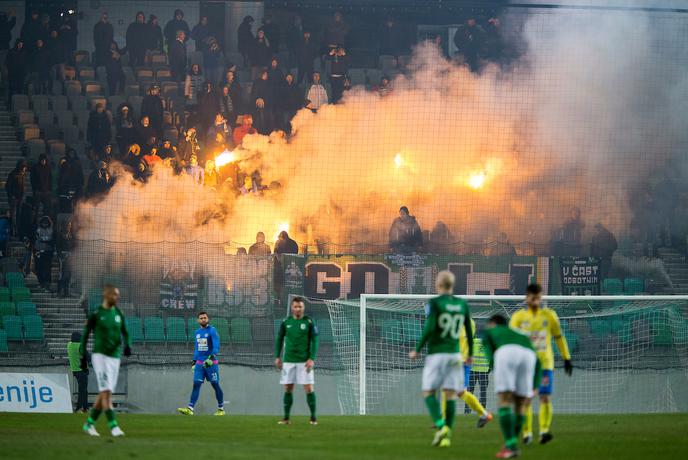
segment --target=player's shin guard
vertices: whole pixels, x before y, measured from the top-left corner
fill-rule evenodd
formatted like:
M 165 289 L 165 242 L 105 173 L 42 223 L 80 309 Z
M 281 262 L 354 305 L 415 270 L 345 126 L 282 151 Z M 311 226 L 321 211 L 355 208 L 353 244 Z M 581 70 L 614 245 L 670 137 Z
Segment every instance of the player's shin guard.
M 480 415 L 485 415 L 486 411 L 477 398 L 473 394 L 466 390 L 460 397 L 472 410 Z
M 118 426 L 118 424 L 115 417 L 115 413 L 113 409 L 109 409 L 104 412 L 108 421 L 108 427 L 111 429 L 117 426 Z
M 553 405 L 551 401 L 545 403 L 541 402 L 539 412 L 539 433 L 541 434 L 549 432 L 553 416 Z
M 218 382 L 212 382 L 211 384 L 215 392 L 215 394 L 218 406 L 219 409 L 223 409 L 224 403 L 224 397 L 223 392 Z
M 203 383 L 203 382 L 194 381 L 190 400 L 189 405 L 189 409 L 193 409 L 198 399 L 200 394 L 200 390 Z
M 431 394 L 425 398 L 425 403 L 429 413 L 433 422 L 437 428 L 441 428 L 445 424 L 442 416 L 440 404 L 435 394 Z
M 311 419 L 315 419 L 316 417 L 316 396 L 314 392 L 311 392 L 306 394 L 306 398 L 308 406 L 310 411 Z
M 455 417 L 457 400 L 453 399 L 447 398 L 446 402 L 446 406 L 445 423 L 449 428 L 453 428 Z
M 500 407 L 498 412 L 500 425 L 505 442 L 506 447 L 511 450 L 516 450 L 518 445 L 518 438 L 515 430 L 514 415 L 511 407 Z
M 283 399 L 284 411 L 284 420 L 288 420 L 290 418 L 290 414 L 291 408 L 293 404 L 293 393 L 289 392 L 285 392 L 284 395 Z
M 96 421 L 102 412 L 101 409 L 92 408 L 90 412 L 89 416 L 87 419 L 87 424 L 92 425 L 94 425 Z
M 526 407 L 525 414 L 525 418 L 522 430 L 522 434 L 525 436 L 526 435 L 532 435 L 532 425 L 533 413 L 532 404 L 530 404 Z

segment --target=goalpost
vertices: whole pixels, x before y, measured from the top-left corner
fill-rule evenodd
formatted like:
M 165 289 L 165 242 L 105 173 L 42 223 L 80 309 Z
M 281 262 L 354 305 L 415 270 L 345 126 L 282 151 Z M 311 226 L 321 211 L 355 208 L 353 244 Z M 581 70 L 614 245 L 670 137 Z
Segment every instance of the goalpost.
M 565 379 L 562 372 L 556 371 L 555 390 L 558 411 L 571 413 L 658 412 L 688 411 L 688 296 L 543 296 L 543 305 L 556 310 L 571 350 L 575 369 L 573 379 Z M 402 399 L 408 391 L 419 392 L 422 359 L 412 362 L 407 356 L 420 335 L 425 315 L 425 304 L 434 295 L 394 294 L 362 294 L 359 300 L 326 300 L 332 328 L 335 358 L 339 361 L 344 376 L 338 386 L 340 408 L 343 414 L 404 413 L 415 411 Z M 513 312 L 523 307 L 523 296 L 481 295 L 461 296 L 468 302 L 479 332 L 489 316 L 498 313 L 510 317 Z M 562 360 L 555 350 L 557 369 L 561 368 Z M 488 400 L 494 401 L 493 391 L 490 385 Z

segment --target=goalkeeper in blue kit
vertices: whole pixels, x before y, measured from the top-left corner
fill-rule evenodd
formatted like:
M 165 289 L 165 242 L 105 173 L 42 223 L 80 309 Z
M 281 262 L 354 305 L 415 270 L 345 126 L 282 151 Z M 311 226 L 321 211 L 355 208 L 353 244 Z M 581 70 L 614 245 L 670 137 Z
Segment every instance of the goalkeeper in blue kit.
M 216 329 L 209 324 L 209 318 L 206 312 L 199 312 L 197 319 L 200 328 L 195 331 L 194 336 L 194 341 L 195 345 L 193 370 L 194 374 L 193 383 L 193 387 L 188 407 L 176 409 L 180 414 L 187 415 L 194 415 L 194 407 L 199 397 L 201 387 L 205 380 L 209 381 L 214 389 L 218 405 L 218 408 L 214 415 L 219 416 L 225 415 L 224 406 L 224 395 L 219 383 L 219 369 L 217 356 L 219 352 L 220 343 L 220 339 Z

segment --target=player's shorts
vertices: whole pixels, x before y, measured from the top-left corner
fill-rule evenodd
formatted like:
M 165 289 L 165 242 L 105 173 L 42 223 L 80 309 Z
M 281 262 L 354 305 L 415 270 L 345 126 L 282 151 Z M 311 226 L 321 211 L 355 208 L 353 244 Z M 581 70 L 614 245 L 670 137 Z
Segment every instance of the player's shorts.
M 293 384 L 306 385 L 314 385 L 314 369 L 307 370 L 305 364 L 306 363 L 288 363 L 284 362 L 282 367 L 280 381 L 281 385 Z
M 494 371 L 495 389 L 496 393 L 511 392 L 522 397 L 532 397 L 533 393 L 534 376 L 537 357 L 533 351 L 518 345 L 510 344 L 501 347 L 497 349 L 494 355 Z
M 203 382 L 206 380 L 212 383 L 219 382 L 219 366 L 216 364 L 210 365 L 212 366 L 206 368 L 203 364 L 196 363 L 194 369 L 194 382 Z
M 543 370 L 542 375 L 541 382 L 538 391 L 540 395 L 551 395 L 553 390 L 553 370 Z
M 100 353 L 94 353 L 91 358 L 92 366 L 96 375 L 97 384 L 99 392 L 107 391 L 114 392 L 118 378 L 120 363 L 120 359 L 111 357 Z
M 460 392 L 465 390 L 464 371 L 460 353 L 436 353 L 430 354 L 426 357 L 422 375 L 422 391 L 434 391 L 442 389 L 451 390 Z
M 469 385 L 470 381 L 471 370 L 471 366 L 469 365 L 463 364 L 464 378 L 464 385 L 467 386 Z

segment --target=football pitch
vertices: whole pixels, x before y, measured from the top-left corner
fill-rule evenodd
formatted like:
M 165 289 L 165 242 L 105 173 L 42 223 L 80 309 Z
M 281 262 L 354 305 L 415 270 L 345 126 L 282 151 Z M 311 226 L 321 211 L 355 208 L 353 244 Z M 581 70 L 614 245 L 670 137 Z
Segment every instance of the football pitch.
M 259 416 L 224 416 L 121 415 L 117 418 L 126 434 L 125 438 L 114 439 L 109 436 L 105 420 L 98 420 L 99 438 L 88 437 L 80 430 L 85 416 L 62 414 L 20 414 L 2 413 L 0 417 L 0 450 L 2 459 L 84 459 L 88 458 L 135 459 L 205 458 L 212 459 L 381 459 L 491 459 L 499 449 L 501 441 L 497 419 L 481 430 L 475 428 L 476 417 L 459 417 L 454 431 L 452 447 L 446 449 L 432 448 L 429 444 L 433 435 L 428 416 L 327 416 L 320 418 L 318 426 L 310 426 L 306 417 L 295 417 L 291 426 L 277 426 L 277 417 Z M 654 415 L 555 415 L 553 429 L 555 440 L 544 446 L 538 444 L 522 447 L 522 459 L 617 459 L 688 458 L 688 414 Z

